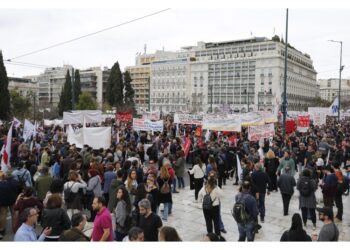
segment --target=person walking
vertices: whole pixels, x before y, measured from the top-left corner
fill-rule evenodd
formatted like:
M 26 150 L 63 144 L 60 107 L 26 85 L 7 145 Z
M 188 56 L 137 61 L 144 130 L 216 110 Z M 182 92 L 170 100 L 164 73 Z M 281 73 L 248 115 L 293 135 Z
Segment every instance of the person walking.
M 266 156 L 264 160 L 264 166 L 265 170 L 269 177 L 271 181 L 271 185 L 269 189 L 270 193 L 272 191 L 278 191 L 277 188 L 277 179 L 276 172 L 278 168 L 279 164 L 278 158 L 276 158 L 275 153 L 270 149 L 266 154 Z
M 271 182 L 268 176 L 263 170 L 262 164 L 258 162 L 254 166 L 254 170 L 252 174 L 251 175 L 252 185 L 253 185 L 257 188 L 258 194 L 258 206 L 260 217 L 260 221 L 264 223 L 265 213 L 265 202 L 266 190 L 270 187 L 271 183 Z M 268 190 L 267 192 L 268 196 L 270 193 Z
M 232 214 L 237 223 L 239 233 L 239 237 L 238 241 L 245 241 L 247 238 L 247 241 L 254 241 L 255 235 L 255 228 L 258 215 L 257 200 L 250 193 L 251 185 L 249 181 L 244 181 L 241 187 L 240 191 L 235 197 L 235 204 L 233 209 Z
M 198 201 L 198 194 L 201 189 L 203 186 L 206 169 L 205 163 L 204 165 L 200 159 L 201 158 L 196 158 L 195 160 L 195 164 L 191 170 L 188 171 L 190 172 L 188 173 L 193 174 L 194 178 L 195 199 L 194 203 Z
M 140 214 L 140 218 L 138 226 L 139 227 L 143 230 L 144 234 L 144 241 L 158 241 L 159 230 L 163 227 L 162 221 L 159 216 L 152 212 L 151 207 L 150 201 L 147 199 L 143 199 L 138 203 Z
M 185 185 L 184 182 L 185 164 L 186 162 L 184 157 L 184 153 L 182 150 L 177 152 L 177 159 L 174 165 L 175 165 L 175 174 L 177 178 L 178 182 L 178 188 L 180 189 L 184 189 Z
M 283 233 L 282 237 L 281 237 L 280 241 L 283 242 L 287 241 L 292 242 L 297 241 L 295 242 L 312 241 L 311 238 L 306 232 L 303 228 L 302 224 L 302 220 L 300 214 L 296 213 L 292 216 L 292 221 L 291 228 Z
M 35 184 L 35 189 L 37 193 L 37 196 L 40 201 L 42 201 L 44 200 L 47 193 L 48 192 L 53 181 L 53 178 L 49 175 L 49 171 L 48 167 L 44 166 L 46 167 L 42 167 L 40 171 L 40 175 L 36 181 Z
M 219 222 L 220 216 L 220 201 L 223 195 L 223 191 L 217 186 L 215 178 L 211 177 L 208 180 L 206 185 L 202 187 L 202 188 L 199 193 L 199 200 L 203 202 L 202 203 L 203 212 L 206 224 L 207 232 L 212 234 L 213 230 L 213 224 L 214 226 L 214 230 L 215 234 L 220 235 L 220 226 Z
M 283 202 L 283 208 L 284 216 L 286 216 L 288 215 L 289 205 L 291 198 L 294 192 L 294 187 L 296 186 L 296 182 L 294 176 L 291 175 L 292 171 L 290 170 L 289 166 L 286 166 L 284 169 L 284 173 L 281 175 L 280 176 L 277 183 L 281 193 Z
M 164 205 L 163 215 L 162 220 L 167 221 L 168 216 L 170 208 L 169 207 L 172 202 L 171 184 L 172 182 L 170 175 L 166 166 L 164 164 L 160 170 L 160 174 L 158 178 L 157 179 L 158 186 L 160 187 L 158 195 L 158 207 L 162 202 Z
M 311 173 L 308 169 L 304 169 L 303 173 L 302 171 L 302 175 L 298 180 L 297 185 L 297 189 L 300 193 L 299 198 L 299 209 L 301 209 L 302 213 L 302 218 L 304 225 L 305 228 L 307 224 L 308 213 L 309 214 L 310 214 L 313 225 L 313 230 L 317 229 L 316 228 L 316 215 L 315 211 L 316 207 L 316 198 L 315 194 L 317 187 L 316 183 L 311 177 Z

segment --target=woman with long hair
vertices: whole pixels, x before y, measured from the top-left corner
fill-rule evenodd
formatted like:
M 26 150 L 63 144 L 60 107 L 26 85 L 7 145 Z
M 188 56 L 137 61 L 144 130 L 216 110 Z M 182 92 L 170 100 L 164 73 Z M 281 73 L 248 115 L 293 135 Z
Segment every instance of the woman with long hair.
M 91 216 L 89 221 L 94 221 L 96 214 L 96 213 L 93 209 L 91 204 L 92 204 L 94 197 L 97 197 L 102 195 L 102 190 L 101 179 L 98 171 L 94 169 L 90 169 L 88 172 L 88 176 L 89 178 L 86 190 L 86 204 L 85 202 L 86 207 L 90 210 Z
M 162 220 L 167 221 L 167 219 L 169 212 L 169 206 L 172 201 L 171 187 L 172 181 L 168 170 L 166 164 L 164 164 L 161 168 L 159 177 L 157 178 L 157 182 L 160 189 L 160 191 L 158 195 L 158 207 L 162 202 L 164 205 L 163 216 Z
M 58 194 L 52 194 L 48 199 L 46 207 L 43 211 L 41 223 L 42 228 L 51 227 L 52 229 L 50 236 L 46 236 L 45 241 L 58 241 L 59 238 L 61 234 L 64 230 L 66 230 L 70 229 L 71 225 L 70 219 L 69 218 L 65 209 L 62 208 L 62 197 Z
M 204 165 L 199 157 L 197 157 L 194 162 L 195 164 L 191 170 L 189 170 L 189 173 L 194 175 L 194 180 L 195 198 L 195 202 L 197 202 L 198 198 L 198 194 L 201 189 L 203 186 L 206 169 L 205 163 Z
M 129 226 L 131 226 L 127 224 L 131 221 L 129 219 L 131 211 L 131 204 L 128 192 L 125 187 L 121 186 L 117 189 L 117 191 L 116 196 L 118 201 L 117 206 L 115 210 L 116 222 L 116 240 L 118 241 L 122 241 L 124 237 L 128 234 Z
M 214 230 L 215 234 L 220 235 L 220 201 L 223 195 L 223 191 L 218 187 L 215 178 L 210 177 L 212 178 L 209 178 L 205 186 L 203 186 L 199 193 L 199 197 L 203 202 L 203 212 L 206 224 L 208 234 L 213 232 L 213 224 L 214 226 Z
M 277 192 L 278 191 L 277 186 L 277 178 L 276 174 L 279 164 L 279 160 L 275 157 L 275 153 L 270 149 L 266 154 L 266 156 L 264 160 L 264 166 L 265 170 L 271 181 L 271 185 L 269 186 L 269 190 L 270 192 L 274 190 L 275 191 Z
M 281 237 L 280 241 L 312 241 L 311 238 L 306 232 L 303 228 L 302 221 L 300 214 L 296 213 L 295 213 L 292 218 L 292 221 L 291 228 L 283 233 L 282 237 Z
M 54 179 L 51 184 L 49 191 L 46 194 L 46 196 L 43 202 L 44 207 L 46 207 L 47 203 L 48 200 L 51 195 L 56 194 L 60 195 L 62 199 L 62 208 L 64 205 L 64 196 L 63 192 L 64 188 L 64 184 L 62 180 L 58 179 Z
M 78 173 L 74 171 L 70 171 L 68 176 L 68 180 L 69 181 L 64 184 L 64 190 L 66 191 L 70 191 L 72 195 L 69 197 L 65 197 L 66 207 L 67 205 L 67 212 L 70 219 L 73 214 L 74 214 L 82 211 L 83 207 L 83 191 L 87 186 L 86 182 L 83 181 L 81 177 Z
M 167 226 L 165 226 L 161 228 L 159 235 L 159 241 L 174 242 L 178 241 L 182 241 L 177 232 L 175 228 Z
M 186 160 L 185 162 L 184 151 L 182 150 L 177 152 L 177 159 L 174 165 L 175 165 L 175 176 L 177 177 L 178 183 L 178 188 L 180 189 L 184 189 L 185 186 L 184 181 L 185 166 Z
M 137 178 L 137 171 L 134 169 L 132 169 L 129 173 L 126 181 L 125 182 L 125 186 L 127 191 L 128 191 L 130 198 L 131 204 L 133 204 L 135 200 L 135 196 L 137 192 L 137 185 L 138 187 Z

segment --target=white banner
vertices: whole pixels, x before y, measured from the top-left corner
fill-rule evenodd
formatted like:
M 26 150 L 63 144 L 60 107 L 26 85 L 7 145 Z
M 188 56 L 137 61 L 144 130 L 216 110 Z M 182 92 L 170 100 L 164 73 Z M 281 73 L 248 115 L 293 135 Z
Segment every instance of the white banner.
M 111 143 L 111 127 L 98 127 L 88 128 L 84 127 L 76 130 L 75 132 L 70 124 L 69 126 L 67 139 L 70 144 L 75 144 L 77 148 L 82 148 L 84 144 L 88 145 L 94 149 L 98 149 L 102 148 L 106 149 L 110 147 Z
M 28 141 L 26 140 L 35 134 L 35 127 L 29 120 L 25 119 L 23 133 L 23 137 L 24 141 Z
M 86 123 L 98 123 L 102 122 L 102 112 L 98 110 L 94 110 L 92 111 L 88 110 L 85 110 L 81 111 L 63 112 L 63 123 L 64 125 L 73 124 L 83 124 L 84 122 L 84 118 Z
M 142 115 L 142 119 L 155 120 L 157 121 L 160 120 L 160 113 L 159 111 L 149 112 L 144 111 Z
M 241 120 L 239 117 L 232 115 L 220 115 L 216 116 L 210 115 L 209 116 L 205 116 L 203 120 L 203 124 L 202 129 L 206 129 L 216 131 L 228 131 L 241 132 Z
M 174 116 L 174 123 L 181 124 L 187 124 L 192 125 L 201 126 L 203 122 L 203 115 L 201 114 L 182 114 L 176 113 Z
M 327 115 L 331 115 L 329 111 L 329 108 L 319 107 L 309 107 L 308 110 L 309 116 L 310 114 L 310 119 L 313 120 L 313 125 L 318 126 L 325 125 L 326 123 L 326 119 Z
M 271 124 L 267 124 L 258 126 L 252 126 L 248 127 L 248 140 L 251 141 L 259 141 L 263 139 L 273 137 L 275 134 L 274 125 L 273 123 L 269 123 Z
M 163 120 L 154 122 L 150 120 L 141 119 L 135 118 L 133 118 L 133 129 L 136 130 L 148 131 L 152 131 L 157 132 L 155 131 L 163 132 L 164 125 Z

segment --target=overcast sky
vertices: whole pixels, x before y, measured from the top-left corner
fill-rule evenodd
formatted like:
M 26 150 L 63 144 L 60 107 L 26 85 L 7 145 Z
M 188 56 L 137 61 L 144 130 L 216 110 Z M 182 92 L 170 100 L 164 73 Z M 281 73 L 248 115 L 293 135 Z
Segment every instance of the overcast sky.
M 135 65 L 135 53 L 144 51 L 144 44 L 147 44 L 147 52 L 152 53 L 156 50 L 164 49 L 173 51 L 178 50 L 183 46 L 196 45 L 197 41 L 212 42 L 248 38 L 254 36 L 271 38 L 275 34 L 285 36 L 285 9 L 250 9 L 244 8 L 236 9 L 232 7 L 223 9 L 173 8 L 166 12 L 89 37 L 52 49 L 17 59 L 17 61 L 53 66 L 61 66 L 66 63 L 81 69 L 93 66 L 111 66 L 118 60 L 123 70 L 127 66 Z M 101 9 L 0 9 L 0 47 L 5 60 L 39 49 L 121 23 L 161 10 L 165 7 L 152 8 L 124 9 L 113 8 Z M 350 78 L 350 9 L 293 9 L 289 9 L 289 43 L 303 53 L 308 53 L 312 59 L 319 78 L 338 77 L 340 45 L 326 41 L 330 39 L 343 41 L 343 64 L 345 68 L 343 72 L 343 78 Z M 16 66 L 6 64 L 8 76 L 21 76 L 41 73 L 45 69 Z

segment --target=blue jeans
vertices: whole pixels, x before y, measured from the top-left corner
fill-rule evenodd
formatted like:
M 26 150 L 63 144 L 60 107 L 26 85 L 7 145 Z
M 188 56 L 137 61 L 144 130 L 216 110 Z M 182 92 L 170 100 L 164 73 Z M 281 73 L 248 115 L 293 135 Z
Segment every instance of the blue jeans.
M 239 233 L 239 237 L 238 241 L 245 241 L 247 238 L 247 241 L 254 241 L 255 233 L 255 222 L 253 221 L 246 224 L 237 224 L 238 226 Z
M 260 214 L 260 218 L 263 219 L 264 219 L 265 215 L 265 198 L 266 194 L 259 193 L 258 209 Z
M 219 222 L 220 230 L 223 230 L 224 228 L 224 226 L 221 215 L 221 202 L 219 205 Z
M 164 203 L 164 208 L 163 215 L 162 219 L 167 220 L 169 211 L 169 204 L 171 203 Z
M 184 188 L 185 186 L 184 182 L 184 178 L 182 177 L 177 177 L 178 181 L 178 188 Z
M 172 188 L 173 186 L 172 191 L 173 193 L 176 192 L 176 182 L 177 184 L 176 177 L 177 179 L 176 175 L 175 177 L 172 181 Z

